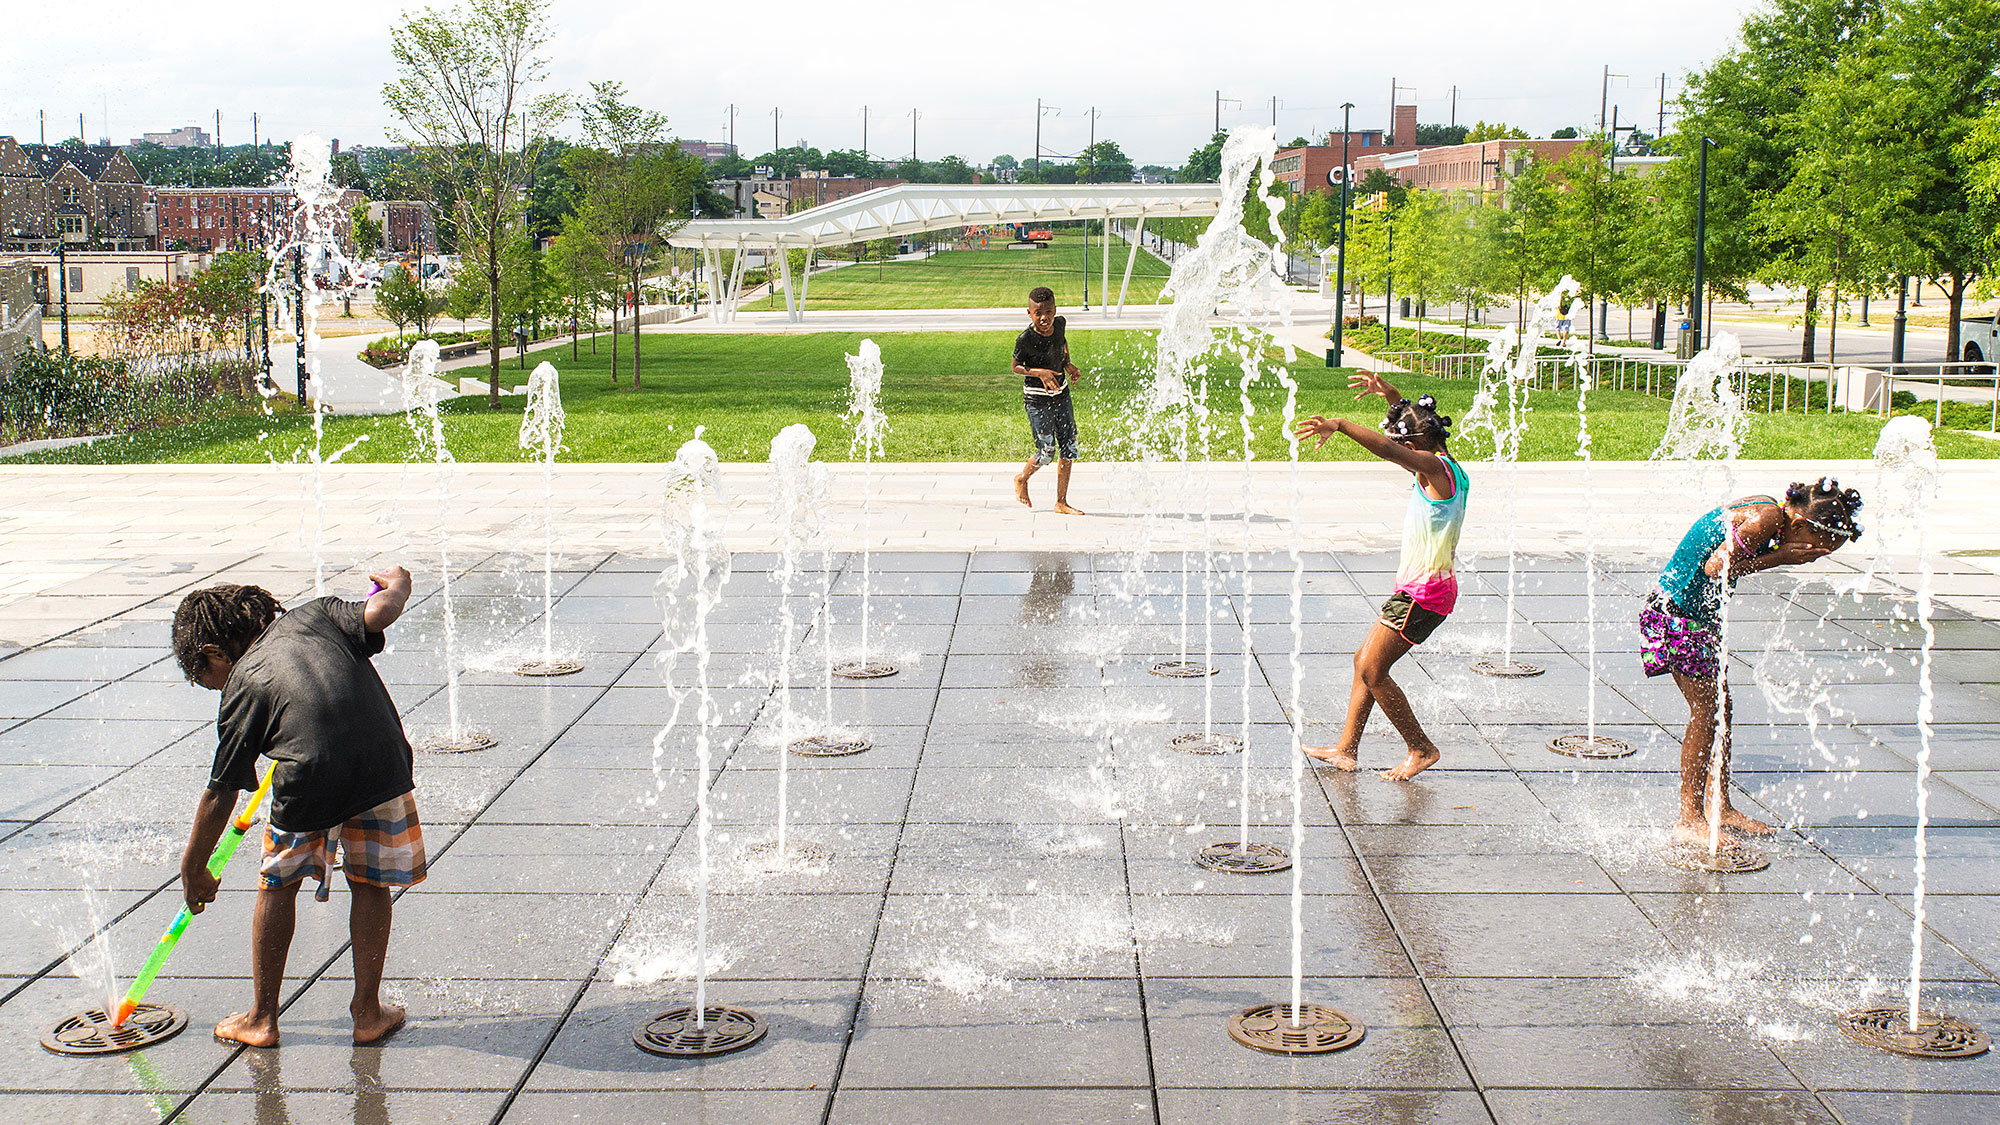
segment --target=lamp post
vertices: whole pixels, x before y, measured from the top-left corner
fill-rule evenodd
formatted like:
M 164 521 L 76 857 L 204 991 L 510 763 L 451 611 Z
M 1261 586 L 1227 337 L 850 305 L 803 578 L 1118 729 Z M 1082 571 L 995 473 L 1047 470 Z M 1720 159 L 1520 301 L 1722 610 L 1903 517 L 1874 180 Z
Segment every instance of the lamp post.
M 1909 295 L 1909 280 L 1906 274 L 1899 279 L 1899 288 L 1897 309 L 1893 322 L 1891 348 L 1891 375 L 1896 374 L 1904 357 L 1907 300 Z
M 1706 176 L 1708 150 L 1717 144 L 1710 138 L 1704 135 L 1699 143 L 1698 190 L 1695 240 L 1695 255 L 1692 298 L 1690 306 L 1690 317 L 1697 349 L 1704 346 L 1703 334 L 1705 326 L 1703 316 L 1705 253 Z
M 1336 264 L 1335 311 L 1330 339 L 1331 346 L 1326 352 L 1325 363 L 1328 368 L 1341 367 L 1344 330 L 1344 275 L 1350 188 L 1349 184 L 1348 153 L 1352 103 L 1343 103 L 1342 162 L 1339 172 L 1340 202 L 1337 239 L 1338 251 Z
M 70 287 L 66 263 L 66 233 L 59 218 L 57 225 L 57 249 L 59 281 L 59 301 L 61 333 L 61 350 L 66 357 L 71 351 L 70 343 L 68 297 Z
M 307 382 L 305 328 L 305 287 L 302 248 L 295 247 L 293 251 L 294 308 L 297 400 L 300 408 L 305 408 L 307 404 Z

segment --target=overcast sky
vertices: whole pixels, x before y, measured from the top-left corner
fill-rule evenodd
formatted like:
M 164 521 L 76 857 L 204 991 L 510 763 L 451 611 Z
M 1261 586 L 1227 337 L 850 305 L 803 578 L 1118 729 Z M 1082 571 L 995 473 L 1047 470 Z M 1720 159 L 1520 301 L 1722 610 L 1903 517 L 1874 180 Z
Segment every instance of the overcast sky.
M 652 4 L 627 0 L 552 0 L 554 85 L 579 90 L 590 80 L 618 79 L 685 138 L 727 139 L 729 103 L 737 104 L 736 139 L 750 156 L 770 149 L 775 106 L 781 140 L 829 149 L 862 145 L 862 105 L 872 106 L 867 147 L 879 158 L 911 153 L 911 109 L 918 110 L 916 149 L 925 160 L 955 153 L 981 164 L 1002 151 L 1024 159 L 1033 151 L 1036 98 L 1058 109 L 1044 117 L 1043 143 L 1051 154 L 1073 153 L 1087 143 L 1094 104 L 1099 138 L 1116 139 L 1136 162 L 1177 165 L 1209 135 L 1220 88 L 1223 125 L 1270 122 L 1274 95 L 1281 141 L 1338 127 L 1341 102 L 1353 102 L 1356 129 L 1385 126 L 1392 80 L 1410 86 L 1422 122 L 1448 122 L 1455 84 L 1458 122 L 1504 120 L 1537 134 L 1597 121 L 1602 67 L 1613 70 L 1611 101 L 1651 132 L 1665 71 L 1670 103 L 1681 75 L 1728 49 L 1752 0 L 1680 0 L 1679 4 L 1513 5 L 1534 15 L 1503 18 L 1506 5 L 1458 0 L 1413 4 L 1210 5 L 1174 0 L 1083 0 L 1079 3 L 1018 5 L 772 0 L 759 4 Z M 96 1 L 13 6 L 0 47 L 0 131 L 32 142 L 43 109 L 51 142 L 74 135 L 81 112 L 90 138 L 116 141 L 194 123 L 212 131 L 219 108 L 224 144 L 248 141 L 254 111 L 263 136 L 285 139 L 310 129 L 354 145 L 383 143 L 390 125 L 378 91 L 391 76 L 389 30 L 409 4 L 390 0 L 350 0 L 289 18 L 264 0 Z

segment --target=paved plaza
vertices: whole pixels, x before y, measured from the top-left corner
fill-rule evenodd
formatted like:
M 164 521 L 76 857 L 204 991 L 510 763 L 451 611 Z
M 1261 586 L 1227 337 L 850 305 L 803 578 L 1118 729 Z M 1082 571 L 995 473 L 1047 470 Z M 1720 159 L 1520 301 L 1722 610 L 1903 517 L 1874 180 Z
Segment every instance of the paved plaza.
M 1269 467 L 1250 509 L 1251 561 L 1220 554 L 1207 603 L 1189 521 L 1138 519 L 1128 487 L 1091 520 L 1060 521 L 988 494 L 993 466 L 893 466 L 864 531 L 851 470 L 837 472 L 828 574 L 811 553 L 791 598 L 796 666 L 787 693 L 775 683 L 782 599 L 761 466 L 730 469 L 733 575 L 707 623 L 713 730 L 709 1001 L 758 1012 L 770 1033 L 749 1050 L 701 1062 L 659 1059 L 633 1046 L 638 1024 L 693 997 L 698 772 L 693 708 L 654 746 L 673 701 L 663 685 L 659 466 L 574 467 L 559 474 L 556 646 L 584 671 L 540 681 L 510 671 L 541 644 L 540 477 L 532 470 L 464 466 L 454 482 L 453 590 L 464 721 L 499 740 L 481 753 L 418 756 L 418 789 L 432 873 L 399 899 L 385 991 L 409 1006 L 412 1023 L 379 1048 L 350 1045 L 345 900 L 300 904 L 280 1049 L 243 1051 L 207 1033 L 246 1002 L 252 861 L 240 855 L 150 994 L 188 1012 L 188 1031 L 139 1053 L 77 1060 L 39 1046 L 54 1021 L 104 999 L 94 966 L 105 947 L 121 990 L 181 902 L 175 864 L 213 751 L 216 696 L 181 681 L 164 624 L 186 590 L 219 581 L 261 583 L 291 605 L 315 586 L 297 471 L 9 470 L 0 531 L 0 907 L 0 1114 L 14 1122 L 551 1122 L 560 1121 L 1522 1122 L 1603 1116 L 1630 1122 L 1922 1122 L 2000 1118 L 2000 1059 L 1913 1061 L 1848 1042 L 1833 1025 L 1844 1008 L 1898 1003 L 1909 971 L 1917 709 L 1909 558 L 1850 597 L 1864 553 L 1747 581 L 1732 608 L 1739 807 L 1784 824 L 1767 870 L 1734 877 L 1682 872 L 1662 863 L 1685 706 L 1672 685 L 1640 677 L 1632 618 L 1697 489 L 1660 466 L 1599 466 L 1608 497 L 1596 607 L 1596 730 L 1634 745 L 1632 757 L 1593 763 L 1548 752 L 1551 737 L 1583 731 L 1593 692 L 1574 466 L 1523 469 L 1511 533 L 1523 552 L 1509 630 L 1505 522 L 1492 484 L 1469 527 L 1461 609 L 1397 670 L 1445 758 L 1409 785 L 1377 779 L 1402 753 L 1385 724 L 1370 728 L 1360 775 L 1302 770 L 1303 996 L 1366 1023 L 1359 1046 L 1315 1058 L 1262 1055 L 1228 1038 L 1230 1014 L 1291 996 L 1293 877 L 1202 871 L 1192 852 L 1240 836 L 1293 848 L 1291 563 L 1283 466 Z M 1990 510 L 1940 501 L 1931 541 L 1939 604 L 1924 1002 L 2000 1032 L 2000 582 Z M 1307 738 L 1331 738 L 1348 692 L 1352 648 L 1391 586 L 1404 482 L 1379 468 L 1331 467 L 1310 475 L 1299 666 Z M 327 590 L 359 597 L 368 564 L 408 561 L 419 593 L 377 664 L 417 738 L 447 722 L 435 500 L 423 475 L 391 469 L 331 473 L 322 545 Z M 858 654 L 863 541 L 870 543 L 869 655 L 899 663 L 897 676 L 825 687 L 827 603 L 834 657 Z M 833 722 L 874 742 L 851 758 L 785 757 L 787 701 L 795 734 Z M 1163 679 L 1148 666 L 1182 654 L 1183 559 L 1191 559 L 1192 657 L 1212 638 L 1213 678 Z M 1205 724 L 1249 738 L 1246 756 L 1178 754 L 1167 741 Z M 1218 548 L 1242 539 L 1234 470 L 1212 479 Z M 1514 654 L 1547 670 L 1522 681 L 1473 675 L 1512 636 Z M 772 862 L 782 761 L 790 836 L 812 855 Z M 1990 495 L 1992 469 L 1952 466 L 1945 497 Z M 1766 464 L 1738 468 L 1757 490 L 1779 488 L 1802 467 Z

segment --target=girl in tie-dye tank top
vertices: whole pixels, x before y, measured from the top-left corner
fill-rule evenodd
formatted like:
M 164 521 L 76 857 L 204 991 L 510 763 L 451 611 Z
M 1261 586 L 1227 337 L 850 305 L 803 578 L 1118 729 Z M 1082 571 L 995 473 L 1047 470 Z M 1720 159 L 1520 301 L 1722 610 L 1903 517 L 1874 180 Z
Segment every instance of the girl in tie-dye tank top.
M 1453 558 L 1466 511 L 1470 480 L 1446 449 L 1451 419 L 1438 413 L 1429 394 L 1412 403 L 1376 374 L 1364 371 L 1349 376 L 1350 389 L 1382 396 L 1390 407 L 1383 433 L 1342 418 L 1330 420 L 1315 415 L 1296 429 L 1298 438 L 1317 437 L 1316 449 L 1334 434 L 1344 434 L 1376 456 L 1405 468 L 1415 476 L 1405 520 L 1402 553 L 1395 589 L 1357 651 L 1347 719 L 1339 741 L 1333 746 L 1304 748 L 1310 756 L 1349 772 L 1358 768 L 1359 739 L 1371 710 L 1378 704 L 1407 744 L 1405 761 L 1381 775 L 1389 780 L 1408 780 L 1437 762 L 1441 752 L 1424 732 L 1405 696 L 1389 672 L 1396 660 L 1429 637 L 1453 609 L 1458 591 Z

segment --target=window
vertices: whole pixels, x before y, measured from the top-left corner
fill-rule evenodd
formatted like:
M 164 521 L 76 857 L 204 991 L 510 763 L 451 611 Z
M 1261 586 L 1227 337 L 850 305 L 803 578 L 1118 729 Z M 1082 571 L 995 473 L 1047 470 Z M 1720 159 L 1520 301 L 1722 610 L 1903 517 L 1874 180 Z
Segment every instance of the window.
M 68 280 L 67 291 L 71 293 L 82 293 L 84 284 L 83 280 L 84 272 L 82 266 L 70 266 L 68 270 Z
M 138 290 L 140 283 L 140 268 L 135 266 L 127 266 L 125 272 L 126 290 L 131 291 Z

